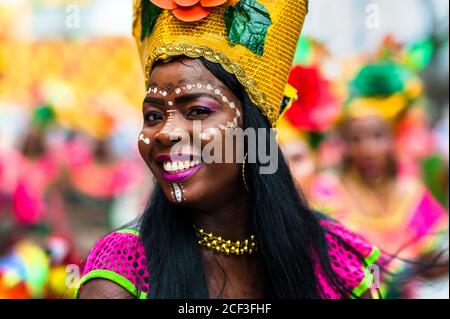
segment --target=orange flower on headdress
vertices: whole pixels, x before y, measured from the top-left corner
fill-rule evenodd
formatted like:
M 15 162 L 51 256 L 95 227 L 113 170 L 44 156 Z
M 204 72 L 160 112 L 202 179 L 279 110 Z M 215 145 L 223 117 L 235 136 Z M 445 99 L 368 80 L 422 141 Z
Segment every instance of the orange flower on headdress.
M 171 10 L 174 16 L 183 21 L 187 22 L 191 22 L 198 21 L 206 17 L 211 13 L 214 8 L 222 5 L 226 3 L 230 5 L 236 4 L 240 0 L 150 0 L 153 4 L 162 9 Z

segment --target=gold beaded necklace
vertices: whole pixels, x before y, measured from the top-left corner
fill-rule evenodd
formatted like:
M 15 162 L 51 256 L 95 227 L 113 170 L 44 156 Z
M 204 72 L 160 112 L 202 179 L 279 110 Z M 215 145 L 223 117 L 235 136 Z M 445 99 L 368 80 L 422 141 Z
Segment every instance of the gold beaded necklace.
M 234 255 L 253 254 L 257 249 L 256 243 L 254 234 L 250 236 L 250 239 L 246 239 L 242 241 L 233 241 L 224 239 L 220 236 L 216 236 L 203 230 L 199 228 L 194 225 L 197 237 L 199 238 L 198 243 L 200 245 L 214 250 L 219 253 L 222 253 L 226 255 Z

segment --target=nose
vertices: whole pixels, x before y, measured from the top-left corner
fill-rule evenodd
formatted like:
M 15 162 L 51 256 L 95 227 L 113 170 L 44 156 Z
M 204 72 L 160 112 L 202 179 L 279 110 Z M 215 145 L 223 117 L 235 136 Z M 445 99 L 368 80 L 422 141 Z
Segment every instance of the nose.
M 158 133 L 154 137 L 156 143 L 162 146 L 166 147 L 170 147 L 178 143 L 189 140 L 189 131 L 186 126 L 187 122 L 181 114 L 170 114 L 166 119 L 165 124 Z

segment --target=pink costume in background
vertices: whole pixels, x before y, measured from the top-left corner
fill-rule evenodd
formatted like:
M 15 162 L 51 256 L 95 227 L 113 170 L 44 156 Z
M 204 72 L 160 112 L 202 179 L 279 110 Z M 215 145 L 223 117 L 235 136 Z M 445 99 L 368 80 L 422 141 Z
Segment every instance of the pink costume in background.
M 17 179 L 13 194 L 13 207 L 14 215 L 17 221 L 23 224 L 37 224 L 43 216 L 49 209 L 53 200 L 45 201 L 46 192 L 51 184 L 56 178 L 59 172 L 58 164 L 53 160 L 50 155 L 45 155 L 34 161 L 29 159 L 22 155 L 18 155 L 16 159 L 15 166 L 17 170 Z
M 408 259 L 413 259 L 424 253 L 431 251 L 436 244 L 440 234 L 448 229 L 448 214 L 440 204 L 430 193 L 424 185 L 417 180 L 410 177 L 399 177 L 397 183 L 403 187 L 405 195 L 401 202 L 397 203 L 394 213 L 387 216 L 374 216 L 363 214 L 351 194 L 348 193 L 344 185 L 339 181 L 338 177 L 328 174 L 322 174 L 317 177 L 312 193 L 312 201 L 315 208 L 326 213 L 356 233 L 363 234 L 365 239 L 381 248 L 384 252 Z
M 132 184 L 135 185 L 141 182 L 142 176 L 142 167 L 132 160 L 114 160 L 109 163 L 101 162 L 97 162 L 89 148 L 81 142 L 77 141 L 70 141 L 65 147 L 65 151 L 69 168 L 68 172 L 72 187 L 82 194 L 97 199 L 110 199 L 122 194 L 128 190 Z
M 448 232 L 448 213 L 421 182 L 411 177 L 399 177 L 396 182 L 404 191 L 404 195 L 390 215 L 372 216 L 361 211 L 361 207 L 336 176 L 328 174 L 321 174 L 316 179 L 311 195 L 313 207 L 329 215 L 340 222 L 352 231 L 363 235 L 365 239 L 377 246 L 392 257 L 388 257 L 389 263 L 387 267 L 390 272 L 397 275 L 389 280 L 399 279 L 398 274 L 408 274 L 410 265 L 402 260 L 417 261 L 420 257 L 437 250 L 438 246 L 445 245 L 445 236 Z M 414 298 L 417 280 L 404 280 L 400 282 L 404 285 L 403 295 L 394 295 L 403 298 Z M 399 289 L 400 283 L 385 285 L 385 294 Z

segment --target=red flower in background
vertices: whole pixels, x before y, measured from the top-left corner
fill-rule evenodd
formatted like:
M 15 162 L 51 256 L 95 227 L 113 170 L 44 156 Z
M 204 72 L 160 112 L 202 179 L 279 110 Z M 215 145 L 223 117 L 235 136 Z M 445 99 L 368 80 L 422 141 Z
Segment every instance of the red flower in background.
M 172 10 L 174 16 L 183 21 L 188 22 L 198 21 L 208 16 L 212 12 L 213 8 L 227 3 L 230 5 L 233 5 L 239 1 L 237 0 L 150 0 L 153 4 L 160 8 L 168 10 Z
M 293 125 L 308 132 L 324 132 L 332 127 L 339 116 L 341 109 L 338 101 L 332 92 L 330 82 L 325 79 L 317 68 L 311 67 L 296 66 L 291 69 L 288 83 L 297 89 L 298 100 L 294 101 L 290 109 L 286 112 L 286 116 Z

